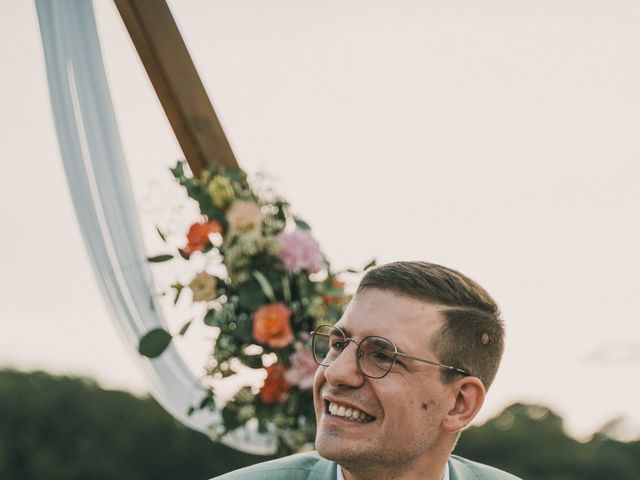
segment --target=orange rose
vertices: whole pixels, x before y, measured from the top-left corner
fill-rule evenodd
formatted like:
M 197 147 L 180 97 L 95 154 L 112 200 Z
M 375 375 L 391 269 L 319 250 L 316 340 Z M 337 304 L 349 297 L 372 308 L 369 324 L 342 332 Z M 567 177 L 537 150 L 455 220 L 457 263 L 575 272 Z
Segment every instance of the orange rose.
M 272 404 L 282 402 L 285 398 L 288 391 L 291 387 L 285 378 L 286 368 L 282 365 L 278 364 L 274 364 L 266 368 L 267 372 L 267 376 L 263 385 L 258 394 L 262 401 L 267 404 Z
M 273 348 L 285 348 L 293 339 L 293 335 L 289 319 L 292 312 L 282 303 L 276 303 L 261 306 L 253 315 L 253 337 L 259 343 L 266 344 Z
M 187 236 L 188 243 L 184 250 L 185 254 L 189 256 L 197 251 L 202 251 L 209 242 L 209 235 L 213 233 L 220 233 L 222 230 L 221 224 L 216 221 L 208 221 L 210 222 L 198 223 L 194 223 L 189 229 Z

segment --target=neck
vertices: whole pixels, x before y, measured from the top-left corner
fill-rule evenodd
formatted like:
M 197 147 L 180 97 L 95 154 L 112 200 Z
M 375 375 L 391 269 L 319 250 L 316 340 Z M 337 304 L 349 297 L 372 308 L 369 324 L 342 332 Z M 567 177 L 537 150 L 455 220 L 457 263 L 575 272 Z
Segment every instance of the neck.
M 375 478 L 380 478 L 398 480 L 442 480 L 448 458 L 450 452 L 447 451 L 442 454 L 435 454 L 432 452 L 425 458 L 419 458 L 412 462 L 409 462 L 402 465 L 390 464 L 381 464 L 350 466 L 337 466 L 342 469 L 345 480 L 365 480 Z

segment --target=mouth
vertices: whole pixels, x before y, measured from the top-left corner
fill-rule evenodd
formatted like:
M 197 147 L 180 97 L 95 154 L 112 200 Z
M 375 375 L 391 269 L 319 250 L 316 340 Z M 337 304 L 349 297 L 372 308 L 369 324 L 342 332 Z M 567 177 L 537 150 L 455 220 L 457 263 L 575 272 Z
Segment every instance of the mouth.
M 325 400 L 325 414 L 335 417 L 339 417 L 351 421 L 362 423 L 369 423 L 375 420 L 375 417 L 361 410 L 354 407 L 327 400 Z

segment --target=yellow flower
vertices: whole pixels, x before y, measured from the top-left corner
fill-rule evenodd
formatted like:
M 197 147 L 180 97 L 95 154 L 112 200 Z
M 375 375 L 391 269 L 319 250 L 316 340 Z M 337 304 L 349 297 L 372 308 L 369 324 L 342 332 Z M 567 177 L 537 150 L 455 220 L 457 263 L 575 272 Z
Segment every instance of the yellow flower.
M 193 293 L 193 301 L 197 302 L 202 301 L 209 301 L 216 298 L 216 278 L 205 272 L 200 272 L 194 277 L 189 286 Z
M 207 191 L 214 205 L 219 208 L 223 208 L 233 200 L 235 196 L 235 193 L 232 185 L 228 178 L 217 174 L 209 183 L 207 187 Z

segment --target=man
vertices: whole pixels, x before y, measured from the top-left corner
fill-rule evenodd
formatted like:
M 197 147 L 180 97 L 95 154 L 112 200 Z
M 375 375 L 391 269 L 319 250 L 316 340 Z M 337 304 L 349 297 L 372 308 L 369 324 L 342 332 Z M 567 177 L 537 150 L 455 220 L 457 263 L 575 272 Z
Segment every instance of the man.
M 498 368 L 503 350 L 503 326 L 496 303 L 481 286 L 458 272 L 442 266 L 420 262 L 396 262 L 369 270 L 364 276 L 354 297 L 336 326 L 320 326 L 313 334 L 313 349 L 316 360 L 320 365 L 314 380 L 314 399 L 317 423 L 316 452 L 296 455 L 256 465 L 225 475 L 219 479 L 346 480 L 379 479 L 419 480 L 518 480 L 514 475 L 451 455 L 460 433 L 478 413 Z

